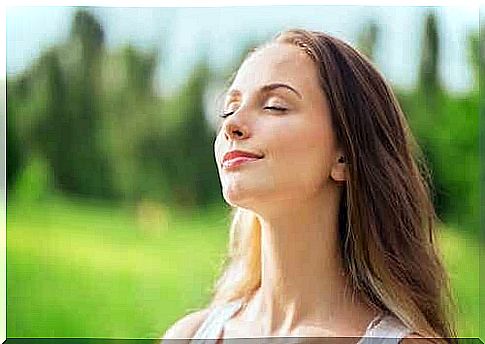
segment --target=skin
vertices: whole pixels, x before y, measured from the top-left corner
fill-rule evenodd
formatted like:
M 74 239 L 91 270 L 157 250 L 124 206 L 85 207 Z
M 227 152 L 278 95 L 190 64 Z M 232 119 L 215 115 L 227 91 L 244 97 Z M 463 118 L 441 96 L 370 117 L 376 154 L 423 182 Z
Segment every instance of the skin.
M 223 113 L 233 113 L 224 119 L 214 144 L 214 151 L 224 198 L 231 205 L 251 210 L 257 215 L 262 225 L 262 285 L 248 304 L 225 324 L 224 338 L 236 337 L 297 335 L 302 336 L 362 336 L 369 324 L 379 312 L 364 302 L 362 297 L 351 293 L 347 277 L 343 271 L 338 242 L 338 207 L 347 173 L 345 164 L 337 161 L 344 154 L 336 141 L 326 98 L 319 85 L 316 65 L 307 54 L 292 45 L 272 43 L 253 54 L 242 64 L 227 94 Z M 262 159 L 228 170 L 221 166 L 224 154 L 235 149 L 245 150 L 264 155 Z M 278 87 L 269 92 L 261 92 L 261 86 L 276 83 L 286 84 L 295 89 L 299 95 L 284 87 Z M 282 107 L 288 111 L 273 110 L 270 106 Z

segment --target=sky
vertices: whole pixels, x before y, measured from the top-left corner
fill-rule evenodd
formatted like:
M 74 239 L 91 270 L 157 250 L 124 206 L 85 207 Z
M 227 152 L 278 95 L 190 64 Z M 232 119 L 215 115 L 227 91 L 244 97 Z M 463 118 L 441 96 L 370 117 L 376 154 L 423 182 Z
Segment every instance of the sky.
M 139 8 L 90 7 L 105 29 L 107 47 L 117 49 L 130 42 L 141 49 L 154 48 L 165 52 L 161 58 L 156 80 L 161 88 L 176 88 L 182 84 L 196 61 L 196 57 L 205 51 L 212 67 L 216 69 L 229 67 L 242 48 L 243 42 L 252 37 L 262 39 L 269 38 L 284 28 L 299 27 L 325 31 L 354 44 L 363 25 L 370 20 L 375 20 L 381 29 L 375 59 L 377 66 L 393 85 L 409 88 L 416 82 L 424 15 L 431 8 L 421 7 L 346 6 L 318 6 L 274 5 L 270 6 L 223 7 Z M 25 70 L 44 49 L 68 38 L 74 7 L 12 7 L 7 9 L 7 75 L 12 76 Z M 467 34 L 478 29 L 478 10 L 466 7 L 448 6 L 433 8 L 438 16 L 438 24 L 442 39 L 440 75 L 446 87 L 453 92 L 463 92 L 469 89 L 473 81 L 467 53 Z

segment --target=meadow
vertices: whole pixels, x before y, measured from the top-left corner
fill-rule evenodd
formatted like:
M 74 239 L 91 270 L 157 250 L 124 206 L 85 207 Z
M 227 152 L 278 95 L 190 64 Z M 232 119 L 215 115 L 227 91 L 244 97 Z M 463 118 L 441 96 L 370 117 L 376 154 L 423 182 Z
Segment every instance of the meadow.
M 186 313 L 204 306 L 210 294 L 210 290 L 219 270 L 226 251 L 228 220 L 227 211 L 220 204 L 200 211 L 166 209 L 147 204 L 144 209 L 114 206 L 103 203 L 55 199 L 39 202 L 21 202 L 9 201 L 7 208 L 7 337 L 86 337 L 109 338 L 159 338 L 172 323 Z M 479 329 L 479 249 L 479 241 L 458 228 L 445 227 L 440 230 L 440 241 L 460 311 L 457 318 L 460 337 L 477 337 Z

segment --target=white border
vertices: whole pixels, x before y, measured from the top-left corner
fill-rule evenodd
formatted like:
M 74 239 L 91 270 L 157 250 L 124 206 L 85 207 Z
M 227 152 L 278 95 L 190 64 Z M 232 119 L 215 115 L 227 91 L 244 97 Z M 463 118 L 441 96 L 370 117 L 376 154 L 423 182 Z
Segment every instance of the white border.
M 6 341 L 6 320 L 7 316 L 6 305 L 6 11 L 8 7 L 27 6 L 95 6 L 118 7 L 220 7 L 243 6 L 286 5 L 358 5 L 381 6 L 456 6 L 470 8 L 476 8 L 477 12 L 480 6 L 485 5 L 485 0 L 474 0 L 465 2 L 457 0 L 429 0 L 425 1 L 413 0 L 397 0 L 392 2 L 375 0 L 351 0 L 329 1 L 308 0 L 304 1 L 276 0 L 206 0 L 195 1 L 191 0 L 183 0 L 164 2 L 157 0 L 123 0 L 122 2 L 114 0 L 79 0 L 75 1 L 57 0 L 18 0 L 7 5 L 4 1 L 0 6 L 0 19 L 3 23 L 0 28 L 0 71 L 2 76 L 0 82 L 5 84 L 3 95 L 4 101 L 2 123 L 0 136 L 4 141 L 2 161 L 3 176 L 0 199 L 2 211 L 0 217 L 0 313 L 0 342 Z
M 485 0 L 471 0 L 465 1 L 461 0 L 396 0 L 392 1 L 372 0 L 306 0 L 302 1 L 288 0 L 204 0 L 197 1 L 191 0 L 166 1 L 154 0 L 125 0 L 121 1 L 111 0 L 78 0 L 74 1 L 64 0 L 18 0 L 8 6 L 93 6 L 124 7 L 220 7 L 243 6 L 287 5 L 341 5 L 392 6 L 448 6 L 471 7 L 477 7 L 485 4 Z

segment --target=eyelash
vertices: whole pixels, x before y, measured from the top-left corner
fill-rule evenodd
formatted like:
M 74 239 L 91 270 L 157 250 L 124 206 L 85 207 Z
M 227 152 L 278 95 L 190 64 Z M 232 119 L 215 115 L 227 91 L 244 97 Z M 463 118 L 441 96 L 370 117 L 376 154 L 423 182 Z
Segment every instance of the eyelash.
M 266 106 L 268 107 L 264 107 L 264 109 L 268 109 L 277 111 L 281 111 L 282 112 L 287 111 L 287 109 L 282 107 L 272 106 Z M 225 113 L 220 114 L 219 116 L 222 118 L 226 118 L 234 113 L 234 110 L 233 112 Z

